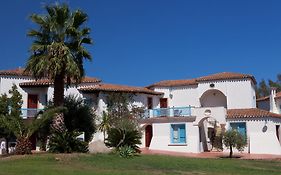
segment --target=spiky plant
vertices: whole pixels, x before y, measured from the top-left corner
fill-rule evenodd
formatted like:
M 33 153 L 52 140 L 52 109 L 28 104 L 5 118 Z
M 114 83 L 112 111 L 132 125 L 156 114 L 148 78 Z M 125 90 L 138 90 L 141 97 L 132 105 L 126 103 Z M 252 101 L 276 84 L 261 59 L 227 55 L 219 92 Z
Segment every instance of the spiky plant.
M 58 108 L 54 108 L 44 112 L 40 117 L 39 119 L 34 118 L 28 121 L 29 122 L 24 122 L 23 118 L 19 116 L 3 116 L 3 114 L 0 118 L 0 125 L 5 128 L 7 129 L 15 135 L 17 139 L 16 150 L 15 149 L 16 154 L 31 154 L 32 147 L 31 146 L 30 137 L 37 131 L 47 123 L 56 113 L 64 111 L 63 110 L 63 108 L 59 107 Z

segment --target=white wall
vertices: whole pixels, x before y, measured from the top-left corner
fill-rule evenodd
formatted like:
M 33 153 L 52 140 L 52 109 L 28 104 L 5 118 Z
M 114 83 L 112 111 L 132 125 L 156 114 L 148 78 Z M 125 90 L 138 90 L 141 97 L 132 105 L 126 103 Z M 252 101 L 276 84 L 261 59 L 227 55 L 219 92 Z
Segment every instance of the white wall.
M 22 99 L 27 102 L 28 100 L 28 94 L 37 95 L 38 95 L 38 104 L 37 108 L 41 109 L 45 107 L 46 106 L 48 101 L 46 101 L 46 96 L 48 88 L 49 87 L 43 87 L 39 88 L 33 87 L 35 88 L 24 88 L 23 86 L 22 90 L 25 92 L 26 96 Z M 28 108 L 27 103 L 23 105 L 22 108 Z
M 184 107 L 189 106 L 189 105 L 198 107 L 200 106 L 200 102 L 198 97 L 198 93 L 197 86 L 182 86 L 178 87 L 173 87 L 167 88 L 169 87 L 158 88 L 158 87 L 154 89 L 155 91 L 164 93 L 163 99 L 164 98 L 168 98 L 168 107 Z M 159 108 L 160 106 L 159 101 L 157 107 Z
M 228 109 L 247 108 L 256 108 L 256 99 L 255 94 L 254 85 L 250 79 L 248 80 L 235 80 L 215 81 L 201 82 L 197 85 L 186 86 L 172 87 L 157 87 L 153 90 L 164 93 L 164 98 L 168 98 L 168 107 L 182 107 L 192 105 L 190 106 L 201 107 L 200 98 L 206 91 L 215 89 L 221 91 L 227 98 L 227 105 Z M 214 84 L 216 87 L 210 87 L 210 84 Z M 159 103 L 158 105 L 157 107 L 159 107 Z
M 277 111 L 276 112 L 280 114 L 281 114 L 281 108 L 280 110 L 281 106 L 281 99 L 279 98 L 280 99 L 275 99 Z
M 152 127 L 153 129 L 153 136 L 150 145 L 149 149 L 154 150 L 177 151 L 175 152 L 189 152 L 198 153 L 199 151 L 199 131 L 198 126 L 194 126 L 192 122 L 187 122 L 189 123 L 182 123 L 186 125 L 186 144 L 171 144 L 170 138 L 171 124 L 175 124 L 173 123 L 153 123 Z M 178 124 L 182 124 L 180 123 L 175 123 Z M 142 140 L 145 141 L 145 139 Z M 144 146 L 144 144 L 141 145 Z
M 281 125 L 281 119 L 265 118 L 261 119 L 259 118 L 255 118 L 257 119 L 239 120 L 228 120 L 228 123 L 227 128 L 229 128 L 229 123 L 232 122 L 246 122 L 246 126 L 247 134 L 248 145 L 247 148 L 245 148 L 244 152 L 248 152 L 256 154 L 276 154 L 280 155 L 281 153 L 281 147 L 280 143 L 277 138 L 276 133 L 276 125 Z M 265 131 L 265 127 L 266 125 L 267 129 Z
M 21 94 L 23 99 L 23 104 L 22 106 L 23 108 L 27 107 L 27 94 L 19 85 L 19 83 L 30 81 L 32 81 L 32 79 L 28 77 L 22 76 L 0 76 L 0 94 L 4 94 L 5 92 L 9 97 L 9 91 L 12 87 L 14 83 L 18 88 L 18 90 Z
M 202 107 L 223 107 L 227 108 L 227 99 L 225 95 L 219 91 L 217 90 L 209 90 L 205 92 L 200 98 L 200 102 Z
M 208 90 L 212 89 L 216 89 L 222 92 L 227 98 L 227 108 L 229 109 L 250 108 L 255 108 L 256 106 L 256 100 L 255 93 L 252 82 L 249 78 L 249 80 L 235 80 L 215 81 L 211 81 L 200 83 L 198 85 L 198 90 L 199 98 Z M 209 84 L 213 84 L 216 86 L 212 88 L 211 88 Z
M 64 93 L 65 96 L 72 95 L 77 95 L 77 97 L 79 97 L 83 98 L 82 92 L 81 94 L 80 91 L 76 88 L 78 87 L 71 85 L 73 86 L 67 87 L 69 88 L 65 88 Z M 53 101 L 54 89 L 53 85 L 51 86 L 49 86 L 48 89 L 48 101 Z
M 139 93 L 137 94 L 133 94 L 131 104 L 137 107 L 142 107 L 147 108 L 147 99 L 148 97 L 152 97 L 153 99 L 153 107 L 158 107 L 156 106 L 160 103 L 159 102 L 160 97 L 155 95 L 143 94 L 139 94 Z M 96 111 L 98 115 L 102 114 L 102 111 L 106 111 L 107 109 L 107 93 L 101 92 L 100 92 L 97 100 L 98 102 Z

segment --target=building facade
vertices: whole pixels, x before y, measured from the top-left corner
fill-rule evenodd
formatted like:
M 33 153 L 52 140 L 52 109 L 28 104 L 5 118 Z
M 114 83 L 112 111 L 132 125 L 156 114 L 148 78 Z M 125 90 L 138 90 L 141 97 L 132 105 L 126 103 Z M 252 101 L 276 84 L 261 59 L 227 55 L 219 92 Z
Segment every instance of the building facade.
M 143 134 L 141 147 L 153 150 L 161 150 L 181 152 L 191 152 L 196 153 L 214 150 L 213 143 L 213 138 L 225 130 L 232 128 L 236 129 L 247 138 L 247 146 L 244 152 L 251 153 L 281 154 L 280 137 L 280 133 L 281 115 L 275 111 L 266 111 L 267 108 L 260 109 L 256 108 L 256 101 L 255 90 L 256 80 L 252 75 L 235 73 L 225 72 L 192 79 L 182 80 L 168 80 L 155 83 L 147 87 L 137 87 L 104 83 L 99 79 L 91 77 L 85 77 L 79 85 L 71 85 L 65 89 L 65 95 L 75 95 L 80 97 L 90 104 L 95 111 L 97 115 L 101 117 L 103 111 L 107 110 L 107 93 L 118 92 L 129 93 L 133 95 L 132 104 L 136 106 L 145 108 L 144 118 L 139 121 L 142 127 Z M 17 85 L 19 92 L 23 95 L 22 117 L 27 118 L 33 117 L 36 113 L 42 110 L 53 97 L 53 83 L 46 79 L 36 80 L 31 76 L 24 73 L 22 69 L 0 71 L 0 94 L 7 93 L 13 84 Z M 94 136 L 93 141 L 103 140 L 103 133 L 97 132 Z

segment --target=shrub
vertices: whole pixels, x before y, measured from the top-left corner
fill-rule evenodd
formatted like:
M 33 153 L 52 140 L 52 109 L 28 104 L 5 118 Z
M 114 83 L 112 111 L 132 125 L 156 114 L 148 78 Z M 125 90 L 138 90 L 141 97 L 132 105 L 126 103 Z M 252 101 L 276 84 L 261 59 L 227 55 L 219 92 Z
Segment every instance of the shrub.
M 64 107 L 67 109 L 63 111 L 64 117 L 64 121 L 67 131 L 72 132 L 76 131 L 80 132 L 84 132 L 85 136 L 85 141 L 88 142 L 92 140 L 93 134 L 96 130 L 95 119 L 96 117 L 91 107 L 85 104 L 83 99 L 79 97 L 72 95 L 70 95 L 65 97 L 64 102 Z M 50 126 L 53 120 L 49 120 L 47 125 L 43 128 L 41 128 L 37 134 L 37 139 L 40 140 L 41 146 L 41 150 L 45 150 L 46 146 L 47 139 L 51 134 L 51 128 Z M 54 107 L 51 101 L 50 103 L 47 108 L 47 109 L 51 109 Z
M 246 138 L 236 130 L 231 129 L 231 130 L 226 131 L 223 136 L 223 142 L 226 147 L 230 149 L 230 152 L 229 157 L 232 158 L 233 152 L 233 148 L 235 148 L 239 151 L 243 151 L 245 147 L 247 144 Z
M 84 132 L 85 134 L 85 141 L 88 142 L 92 140 L 93 134 L 96 130 L 95 119 L 96 117 L 91 107 L 90 106 L 85 104 L 83 99 L 76 96 L 71 95 L 64 98 L 64 105 L 67 109 L 67 110 L 64 114 L 64 120 L 66 127 L 68 131 L 75 131 Z
M 129 158 L 135 156 L 137 152 L 136 151 L 136 150 L 129 146 L 121 146 L 117 151 L 121 157 L 125 158 Z
M 67 131 L 63 132 L 56 132 L 51 135 L 50 138 L 48 148 L 50 149 L 47 151 L 54 153 L 64 153 L 81 152 L 83 153 L 88 152 L 88 143 L 77 139 L 77 138 L 80 134 L 79 132 L 75 131 Z
M 118 126 L 114 127 L 109 129 L 107 135 L 108 133 L 108 137 L 105 142 L 105 143 L 107 146 L 116 148 L 117 150 L 121 147 L 127 146 L 132 148 L 135 152 L 140 152 L 138 145 L 139 144 L 141 144 L 141 133 L 137 127 L 135 125 L 134 121 L 133 121 L 129 119 L 123 119 Z
M 215 148 L 220 151 L 224 150 L 223 149 L 223 142 L 222 144 L 223 134 L 221 133 L 215 136 L 212 144 L 214 148 Z

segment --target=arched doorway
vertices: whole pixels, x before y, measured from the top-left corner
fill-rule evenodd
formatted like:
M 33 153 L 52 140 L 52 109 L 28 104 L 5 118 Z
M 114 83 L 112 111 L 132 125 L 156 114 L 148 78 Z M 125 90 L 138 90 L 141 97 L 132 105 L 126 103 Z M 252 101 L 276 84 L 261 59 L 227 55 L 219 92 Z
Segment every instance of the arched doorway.
M 221 150 L 222 146 L 222 140 L 221 136 L 223 130 L 219 122 L 215 119 L 211 117 L 204 117 L 206 118 L 202 118 L 198 124 L 199 128 L 199 139 L 201 147 L 201 150 L 205 152 L 213 151 L 214 149 L 217 150 Z
M 149 147 L 150 145 L 153 134 L 152 129 L 152 125 L 147 125 L 145 129 L 145 147 Z
M 200 96 L 200 101 L 201 107 L 223 107 L 227 108 L 227 99 L 225 95 L 220 91 L 216 89 L 210 89 L 212 90 L 208 90 L 202 94 L 201 98 Z

